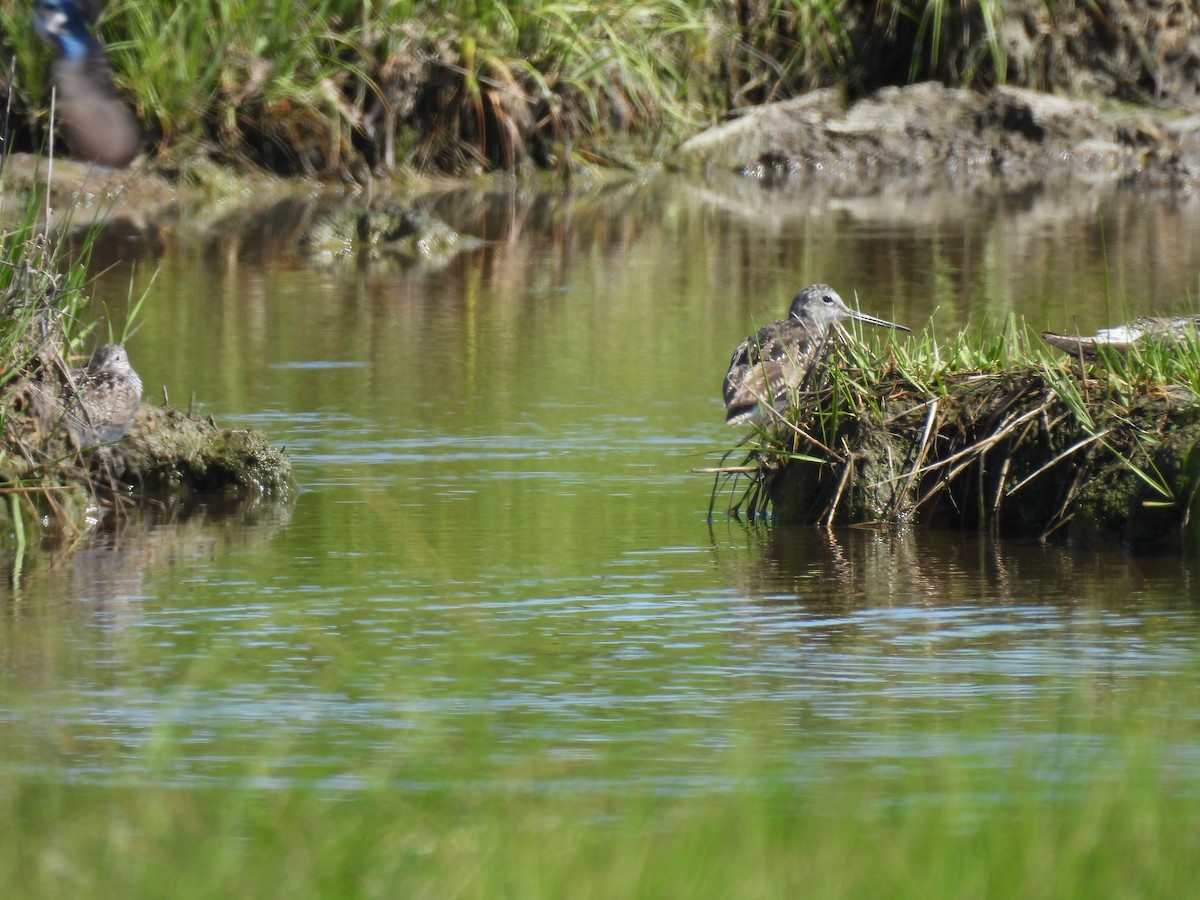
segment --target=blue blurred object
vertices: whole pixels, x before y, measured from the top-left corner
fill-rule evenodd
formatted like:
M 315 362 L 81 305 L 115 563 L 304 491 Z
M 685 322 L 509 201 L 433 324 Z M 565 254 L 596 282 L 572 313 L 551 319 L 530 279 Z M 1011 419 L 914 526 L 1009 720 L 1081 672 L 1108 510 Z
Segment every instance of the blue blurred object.
M 34 7 L 34 25 L 39 35 L 54 47 L 58 55 L 53 67 L 54 80 L 57 90 L 57 109 L 63 123 L 67 141 L 74 157 L 109 167 L 125 167 L 136 157 L 140 149 L 140 128 L 132 115 L 116 96 L 112 81 L 108 56 L 103 46 L 91 33 L 88 26 L 98 18 L 99 4 L 94 0 L 36 0 Z

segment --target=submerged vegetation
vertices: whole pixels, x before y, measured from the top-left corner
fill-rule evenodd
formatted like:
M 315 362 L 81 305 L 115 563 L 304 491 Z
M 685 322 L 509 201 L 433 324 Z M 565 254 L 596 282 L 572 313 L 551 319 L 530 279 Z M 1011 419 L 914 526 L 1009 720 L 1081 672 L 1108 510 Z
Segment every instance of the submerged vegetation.
M 1143 100 L 1197 101 L 1188 68 L 1198 62 L 1184 40 L 1197 16 L 1165 0 L 1131 7 L 1116 0 L 994 0 L 962 5 L 939 0 L 833 3 L 828 0 L 660 0 L 654 3 L 497 2 L 490 0 L 286 3 L 218 0 L 179 4 L 158 0 L 109 0 L 97 27 L 111 54 L 117 88 L 146 128 L 149 157 L 167 168 L 199 153 L 286 173 L 358 178 L 403 166 L 453 172 L 518 169 L 530 164 L 563 170 L 587 163 L 625 164 L 746 106 L 787 98 L 819 86 L 840 85 L 853 97 L 886 85 L 933 79 L 949 85 L 981 87 L 1006 83 Z M 14 58 L 8 101 L 21 124 L 12 137 L 27 150 L 44 146 L 49 113 L 49 52 L 33 34 L 26 5 L 0 6 L 0 43 Z
M 1188 538 L 1200 476 L 1200 344 L 1194 339 L 1132 346 L 1128 353 L 1102 352 L 1094 364 L 1062 357 L 1011 317 L 999 334 L 964 333 L 945 349 L 928 330 L 918 342 L 893 341 L 882 360 L 850 341 L 833 353 L 794 397 L 788 412 L 751 434 L 751 446 L 740 465 L 718 468 L 713 500 L 723 483 L 748 475 L 750 485 L 733 499 L 731 511 L 755 518 L 770 511 L 780 521 L 886 527 L 917 522 L 986 528 L 1032 536 L 1117 539 L 1136 549 L 1178 545 Z

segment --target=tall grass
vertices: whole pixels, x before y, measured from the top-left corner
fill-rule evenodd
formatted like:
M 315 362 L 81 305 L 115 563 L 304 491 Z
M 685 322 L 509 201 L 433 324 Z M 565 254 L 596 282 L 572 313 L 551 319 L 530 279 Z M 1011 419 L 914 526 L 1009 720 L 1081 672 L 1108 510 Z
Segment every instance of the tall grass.
M 24 554 L 36 525 L 48 509 L 61 513 L 64 521 L 72 519 L 58 495 L 61 483 L 27 435 L 25 401 L 20 388 L 31 372 L 40 367 L 39 358 L 56 358 L 79 339 L 79 312 L 84 300 L 81 290 L 83 266 L 69 268 L 59 275 L 59 250 L 38 228 L 40 199 L 31 197 L 23 221 L 0 232 L 0 496 L 6 497 L 4 531 L 13 544 L 13 580 L 19 580 Z
M 97 498 L 89 469 L 67 438 L 67 429 L 58 400 L 67 372 L 78 365 L 98 323 L 87 313 L 86 271 L 97 228 L 86 232 L 78 248 L 68 258 L 66 241 L 58 239 L 70 223 L 51 221 L 46 182 L 27 196 L 22 218 L 0 226 L 0 496 L 7 501 L 0 511 L 0 533 L 11 539 L 13 581 L 19 580 L 23 553 L 37 537 L 55 535 L 70 539 L 83 526 L 86 504 Z M 134 303 L 121 329 L 108 322 L 108 338 L 125 340 L 144 296 Z M 4 185 L 4 173 L 0 169 L 0 191 Z
M 23 221 L 0 229 L 0 390 L 19 377 L 48 342 L 61 342 L 66 350 L 77 349 L 87 332 L 80 319 L 80 312 L 87 300 L 84 292 L 86 259 L 72 265 L 65 262 L 61 244 L 45 233 L 42 223 L 41 198 L 35 194 L 29 198 Z M 81 251 L 86 256 L 86 243 Z
M 404 164 L 447 169 L 516 168 L 530 161 L 559 166 L 619 156 L 613 141 L 620 135 L 636 136 L 642 149 L 713 121 L 737 106 L 783 98 L 818 85 L 841 83 L 859 91 L 890 82 L 935 77 L 966 83 L 989 78 L 1003 66 L 996 36 L 1000 9 L 995 0 L 960 8 L 939 0 L 886 0 L 881 6 L 813 0 L 661 0 L 651 3 L 545 0 L 435 0 L 429 3 L 326 0 L 306 4 L 265 0 L 205 0 L 184 4 L 155 0 L 110 0 L 97 27 L 111 54 L 118 88 L 147 127 L 154 154 L 165 163 L 201 150 L 285 172 L 358 176 L 368 169 Z M 44 131 L 50 51 L 38 43 L 23 5 L 0 6 L 0 28 L 16 58 L 15 94 L 35 127 Z M 957 63 L 985 46 L 992 68 Z M 908 54 L 899 67 L 889 60 Z

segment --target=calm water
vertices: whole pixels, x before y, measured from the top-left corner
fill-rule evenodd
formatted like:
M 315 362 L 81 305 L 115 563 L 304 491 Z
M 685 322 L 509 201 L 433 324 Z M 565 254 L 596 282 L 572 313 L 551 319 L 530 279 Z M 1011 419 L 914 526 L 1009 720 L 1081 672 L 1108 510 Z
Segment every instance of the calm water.
M 780 316 L 799 285 L 827 280 L 870 312 L 943 335 L 1017 311 L 1039 328 L 1089 329 L 1131 316 L 1196 309 L 1200 259 L 1200 201 L 1050 191 L 1033 197 L 852 200 L 662 180 L 554 195 L 518 188 L 444 194 L 430 204 L 454 226 L 490 242 L 436 271 L 309 265 L 290 252 L 289 230 L 303 203 L 232 220 L 215 238 L 188 237 L 187 221 L 149 241 L 112 238 L 95 260 L 97 296 L 119 321 L 128 296 L 151 291 L 129 351 L 155 403 L 164 384 L 177 406 L 191 394 L 223 425 L 263 429 L 289 450 L 302 491 L 292 505 L 147 511 L 127 528 L 66 554 L 29 562 L 20 590 L 6 589 L 0 631 L 0 761 L 9 774 L 93 782 L 309 784 L 350 792 L 384 777 L 414 790 L 486 784 L 521 765 L 544 790 L 724 790 L 730 754 L 748 753 L 787 779 L 820 778 L 830 761 L 859 760 L 881 767 L 925 757 L 1000 767 L 1017 751 L 1059 760 L 1101 753 L 1114 739 L 1093 717 L 1135 695 L 1142 715 L 1162 715 L 1165 750 L 1194 768 L 1200 749 L 1166 727 L 1181 712 L 1176 694 L 1147 709 L 1145 685 L 1171 679 L 1195 685 L 1200 572 L 1195 561 L 920 531 L 899 536 L 776 530 L 706 516 L 711 480 L 688 470 L 714 463 L 741 434 L 724 427 L 718 388 L 730 350 L 755 322 Z

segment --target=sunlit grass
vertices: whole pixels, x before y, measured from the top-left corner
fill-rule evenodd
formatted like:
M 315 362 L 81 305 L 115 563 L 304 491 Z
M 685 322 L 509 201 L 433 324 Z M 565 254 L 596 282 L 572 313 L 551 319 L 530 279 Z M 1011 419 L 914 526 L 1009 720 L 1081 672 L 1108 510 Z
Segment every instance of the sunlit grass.
M 75 535 L 83 520 L 87 498 L 82 486 L 90 483 L 88 471 L 65 441 L 66 425 L 45 399 L 46 394 L 56 394 L 67 372 L 77 367 L 100 324 L 88 314 L 87 269 L 98 226 L 84 232 L 80 246 L 69 254 L 67 242 L 60 237 L 71 223 L 52 219 L 48 200 L 50 187 L 45 183 L 27 195 L 19 219 L 0 226 L 0 428 L 3 432 L 0 449 L 0 536 L 11 539 L 11 577 L 19 581 L 24 552 L 38 537 L 58 533 Z M 133 299 L 123 323 L 106 322 L 108 340 L 126 340 L 147 296 Z M 49 178 L 54 162 L 48 159 L 45 169 Z M 0 191 L 4 186 L 4 174 L 0 170 Z M 49 226 L 57 226 L 62 232 L 49 231 Z
M 669 145 L 687 131 L 718 121 L 731 108 L 788 97 L 827 83 L 860 89 L 873 59 L 863 49 L 912 34 L 909 80 L 946 76 L 967 84 L 987 80 L 981 65 L 945 61 L 977 58 L 982 44 L 1002 79 L 1003 57 L 997 41 L 1000 8 L 990 0 L 976 10 L 949 12 L 945 0 L 928 0 L 915 6 L 890 0 L 873 16 L 853 15 L 829 0 L 774 0 L 737 5 L 701 0 L 659 0 L 653 4 L 596 2 L 449 0 L 427 3 L 352 3 L 336 0 L 307 4 L 207 0 L 182 5 L 159 0 L 115 0 L 105 5 L 98 27 L 113 60 L 118 90 L 134 106 L 162 162 L 207 151 L 286 172 L 356 175 L 364 168 L 408 163 L 417 167 L 513 169 L 532 160 L 545 166 L 597 160 L 620 161 L 618 135 L 635 136 L 643 149 Z M 50 51 L 33 35 L 27 7 L 0 7 L 0 24 L 16 57 L 15 97 L 45 127 Z

